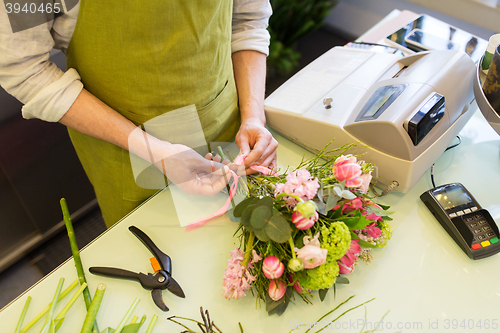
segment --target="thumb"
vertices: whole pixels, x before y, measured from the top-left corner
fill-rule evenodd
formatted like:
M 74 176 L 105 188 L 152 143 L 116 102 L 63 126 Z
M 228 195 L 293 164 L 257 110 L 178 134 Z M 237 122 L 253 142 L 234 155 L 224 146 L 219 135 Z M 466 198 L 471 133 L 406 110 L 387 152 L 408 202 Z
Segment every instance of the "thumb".
M 248 140 L 245 136 L 241 136 L 238 141 L 237 143 L 238 147 L 239 145 L 240 151 L 239 155 L 244 156 L 246 157 L 250 152 L 250 146 L 248 142 Z

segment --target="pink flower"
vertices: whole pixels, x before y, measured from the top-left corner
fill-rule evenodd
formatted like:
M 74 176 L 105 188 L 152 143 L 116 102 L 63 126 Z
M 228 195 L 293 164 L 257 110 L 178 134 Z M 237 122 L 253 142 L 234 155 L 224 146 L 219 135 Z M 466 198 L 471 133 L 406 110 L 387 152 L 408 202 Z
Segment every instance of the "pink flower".
M 361 175 L 358 179 L 362 179 L 362 183 L 359 187 L 359 188 L 362 192 L 366 194 L 369 188 L 370 184 L 372 178 L 371 171 L 369 173 L 365 173 Z
M 304 217 L 300 212 L 295 210 L 292 214 L 292 221 L 295 225 L 297 229 L 301 230 L 305 230 L 311 228 L 318 219 L 319 217 L 318 213 L 315 211 L 313 215 L 309 218 Z
M 268 291 L 269 295 L 274 301 L 278 301 L 279 300 L 285 295 L 287 288 L 287 286 L 283 281 L 279 280 L 271 280 L 269 284 L 269 288 Z
M 359 244 L 358 245 L 359 240 L 357 239 L 351 239 L 350 247 L 347 251 L 345 255 L 338 261 L 339 269 L 339 273 L 342 274 L 346 274 L 351 273 L 354 269 L 354 265 L 357 259 L 356 253 L 357 255 L 361 250 L 361 248 Z
M 345 201 L 342 209 L 342 213 L 344 214 L 348 214 L 353 211 L 358 209 L 362 209 L 363 207 L 363 202 L 359 197 L 348 201 Z M 340 204 L 338 204 L 332 209 L 335 210 L 336 210 L 340 208 Z
M 273 256 L 269 256 L 264 259 L 262 269 L 265 276 L 269 279 L 275 279 L 280 278 L 284 271 L 284 265 L 277 257 Z
M 290 283 L 293 283 L 293 285 L 293 287 L 300 295 L 303 291 L 303 290 L 298 280 L 294 282 L 294 283 L 293 282 L 293 277 L 294 276 L 290 275 L 288 277 L 289 284 Z
M 312 179 L 311 174 L 305 169 L 299 169 L 289 174 L 286 178 L 287 180 L 285 184 L 279 183 L 276 186 L 275 192 L 275 196 L 281 193 L 286 193 L 293 194 L 299 196 L 302 200 L 306 201 L 314 198 L 316 194 L 319 187 L 319 183 L 317 178 Z M 297 203 L 296 199 L 289 197 L 285 200 L 289 203 L 287 204 L 293 205 Z
M 376 226 L 378 224 L 374 223 L 371 223 L 362 230 L 364 232 L 371 236 L 371 237 L 375 239 L 381 236 L 382 233 L 380 229 Z M 373 214 L 375 213 L 371 213 Z M 370 215 L 367 216 L 370 216 L 371 214 Z
M 225 270 L 222 284 L 224 292 L 223 296 L 227 299 L 235 298 L 236 299 L 246 295 L 244 291 L 250 289 L 251 285 L 256 279 L 256 277 L 250 273 L 249 269 L 253 269 L 253 264 L 261 259 L 254 250 L 252 251 L 253 255 L 253 259 L 248 263 L 246 267 L 242 266 L 241 263 L 244 259 L 244 253 L 238 248 L 234 249 L 236 250 L 230 251 L 231 257 L 228 261 L 228 264 Z
M 304 236 L 303 242 L 305 246 L 300 249 L 296 248 L 294 249 L 297 254 L 297 258 L 299 258 L 304 264 L 304 268 L 311 269 L 319 266 L 325 263 L 327 255 L 327 250 L 320 247 L 319 236 L 318 232 L 313 239 L 309 240 L 312 237 L 308 236 Z
M 345 186 L 348 187 L 357 187 L 361 185 L 362 181 L 358 180 L 362 172 L 361 167 L 356 161 L 356 157 L 350 155 L 346 156 L 342 155 L 334 162 L 333 169 L 334 175 L 337 180 L 341 182 L 345 180 L 346 181 Z

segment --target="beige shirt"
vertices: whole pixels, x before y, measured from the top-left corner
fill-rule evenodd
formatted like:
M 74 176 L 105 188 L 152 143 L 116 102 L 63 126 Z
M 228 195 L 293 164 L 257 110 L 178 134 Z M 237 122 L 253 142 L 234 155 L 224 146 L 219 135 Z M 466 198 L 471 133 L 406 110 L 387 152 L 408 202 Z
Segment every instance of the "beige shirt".
M 55 122 L 59 121 L 71 106 L 83 88 L 78 72 L 74 68 L 64 72 L 49 60 L 51 49 L 58 49 L 65 53 L 75 28 L 79 9 L 79 4 L 68 12 L 54 20 L 33 28 L 14 33 L 12 31 L 4 4 L 5 0 L 1 0 L 0 11 L 0 85 L 9 93 L 25 104 L 22 109 L 23 117 L 27 119 L 34 118 Z M 232 39 L 231 44 L 232 52 L 244 50 L 254 50 L 268 55 L 270 37 L 267 29 L 269 18 L 272 12 L 269 0 L 233 0 Z

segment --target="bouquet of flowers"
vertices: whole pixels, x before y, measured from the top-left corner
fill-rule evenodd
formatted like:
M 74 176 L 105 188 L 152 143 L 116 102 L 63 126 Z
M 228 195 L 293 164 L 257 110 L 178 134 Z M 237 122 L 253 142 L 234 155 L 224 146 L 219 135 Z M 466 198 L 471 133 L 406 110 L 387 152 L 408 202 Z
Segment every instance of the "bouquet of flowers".
M 223 278 L 224 297 L 228 299 L 244 297 L 249 289 L 255 297 L 264 301 L 269 314 L 282 314 L 295 294 L 310 304 L 311 291 L 318 290 L 322 301 L 327 291 L 338 283 L 348 283 L 344 275 L 352 273 L 359 260 L 369 263 L 372 259 L 371 249 L 384 247 L 392 235 L 388 207 L 375 204 L 367 194 L 374 166 L 346 153 L 356 144 L 349 144 L 329 151 L 328 146 L 310 159 L 304 161 L 291 173 L 248 176 L 246 182 L 248 197 L 229 212 L 231 219 L 241 222 L 236 234 L 240 239 L 240 246 L 232 251 Z

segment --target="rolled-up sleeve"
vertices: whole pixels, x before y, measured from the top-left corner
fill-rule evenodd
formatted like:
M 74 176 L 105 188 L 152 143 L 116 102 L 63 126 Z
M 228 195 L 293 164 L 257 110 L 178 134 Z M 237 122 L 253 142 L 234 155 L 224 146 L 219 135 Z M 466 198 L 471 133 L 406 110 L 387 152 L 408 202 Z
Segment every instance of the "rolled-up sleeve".
M 271 5 L 268 0 L 234 0 L 232 26 L 232 36 L 231 47 L 233 52 L 244 50 L 254 50 L 268 55 L 269 51 L 270 36 L 267 30 L 269 19 L 272 13 Z
M 79 74 L 72 68 L 65 73 L 49 60 L 51 50 L 54 46 L 64 49 L 70 38 L 66 38 L 66 43 L 54 40 L 54 35 L 62 34 L 62 29 L 70 30 L 70 37 L 76 21 L 66 20 L 66 27 L 61 27 L 61 23 L 57 24 L 61 30 L 56 32 L 53 21 L 29 29 L 13 33 L 9 23 L 9 19 L 5 10 L 0 10 L 0 84 L 7 92 L 15 97 L 24 104 L 22 111 L 23 117 L 28 119 L 35 118 L 53 122 L 59 121 L 71 106 L 83 88 Z M 78 10 L 77 5 L 73 10 Z

